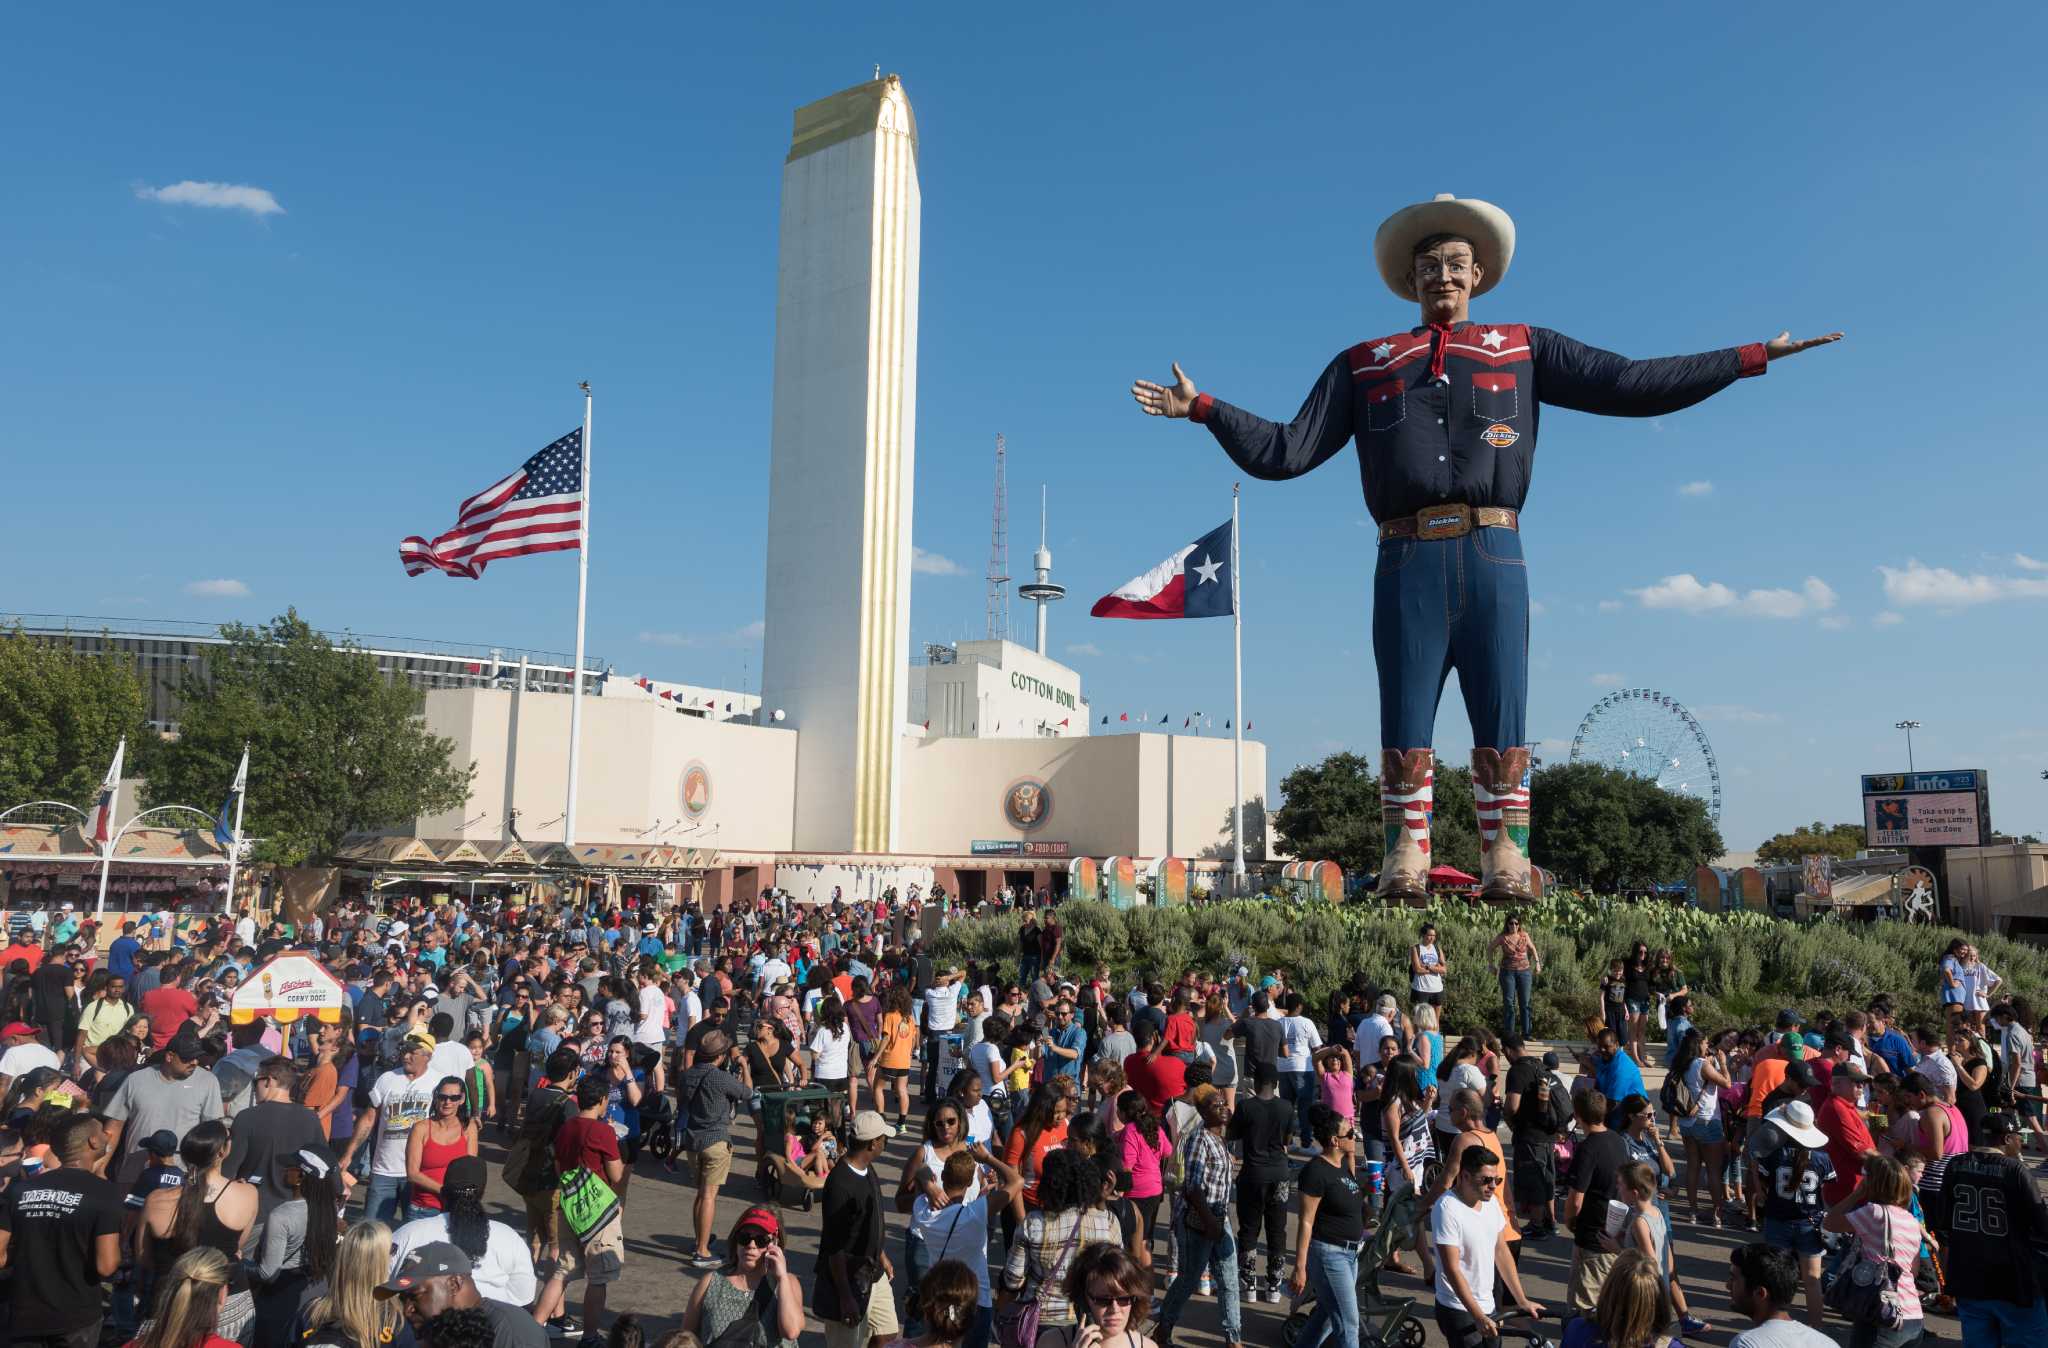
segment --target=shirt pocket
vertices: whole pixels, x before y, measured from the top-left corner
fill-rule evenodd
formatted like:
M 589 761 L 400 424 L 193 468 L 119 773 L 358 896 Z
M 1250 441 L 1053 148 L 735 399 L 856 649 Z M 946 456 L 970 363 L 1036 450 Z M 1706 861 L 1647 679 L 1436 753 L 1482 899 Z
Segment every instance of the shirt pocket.
M 1370 432 L 1377 433 L 1391 430 L 1405 419 L 1405 388 L 1400 380 L 1391 380 L 1368 386 L 1364 393 L 1366 429 Z
M 1477 419 L 1491 423 L 1510 421 L 1517 417 L 1519 410 L 1519 392 L 1516 375 L 1512 373 L 1481 372 L 1472 377 L 1471 394 L 1473 414 Z

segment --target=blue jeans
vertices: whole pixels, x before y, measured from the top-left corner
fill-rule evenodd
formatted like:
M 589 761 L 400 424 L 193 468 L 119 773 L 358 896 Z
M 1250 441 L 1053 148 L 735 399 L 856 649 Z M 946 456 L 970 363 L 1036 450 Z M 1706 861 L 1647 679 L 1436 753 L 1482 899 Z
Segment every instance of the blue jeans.
M 367 1182 L 365 1205 L 365 1218 L 382 1222 L 394 1228 L 401 1223 L 404 1193 L 407 1187 L 406 1177 L 378 1175 L 373 1172 Z
M 1962 1332 L 1962 1341 L 1974 1348 L 2018 1348 L 2022 1345 L 2039 1345 L 2048 1342 L 2048 1304 L 2038 1297 L 2032 1307 L 2022 1307 L 1997 1299 L 1958 1299 L 1957 1313 Z
M 1533 1035 L 1532 970 L 1501 970 L 1498 975 L 1503 1001 L 1505 1026 L 1504 1034 L 1522 1034 L 1525 1038 Z
M 1280 1074 L 1281 1095 L 1293 1104 L 1296 1118 L 1296 1125 L 1303 1145 L 1310 1145 L 1314 1141 L 1310 1125 L 1310 1111 L 1319 1100 L 1319 1089 L 1316 1075 L 1313 1071 L 1303 1072 L 1286 1071 Z
M 1357 1298 L 1358 1252 L 1311 1239 L 1307 1269 L 1309 1290 L 1316 1300 L 1316 1309 L 1295 1341 L 1294 1348 L 1319 1348 L 1333 1332 L 1337 1348 L 1359 1348 L 1360 1322 Z
M 1519 532 L 1490 526 L 1450 540 L 1395 539 L 1380 543 L 1374 580 L 1373 641 L 1378 672 L 1383 748 L 1430 748 L 1441 691 L 1451 670 L 1458 672 L 1475 748 L 1514 749 L 1526 743 L 1528 581 Z
M 1162 1302 L 1153 1336 L 1156 1340 L 1167 1340 L 1188 1300 L 1197 1291 L 1204 1269 L 1211 1274 L 1220 1309 L 1223 1341 L 1230 1344 L 1243 1341 L 1236 1246 L 1225 1216 L 1225 1228 L 1219 1239 L 1211 1240 L 1187 1229 L 1183 1221 L 1176 1224 L 1179 1249 L 1179 1269 Z

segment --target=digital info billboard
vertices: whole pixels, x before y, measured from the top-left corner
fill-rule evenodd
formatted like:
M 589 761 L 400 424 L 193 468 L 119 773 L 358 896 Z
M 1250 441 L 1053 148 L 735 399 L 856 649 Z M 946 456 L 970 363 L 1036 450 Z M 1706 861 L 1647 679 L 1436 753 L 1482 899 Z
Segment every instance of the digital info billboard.
M 1988 775 L 1983 769 L 1865 775 L 1861 778 L 1867 845 L 1873 848 L 1982 845 L 1989 842 Z

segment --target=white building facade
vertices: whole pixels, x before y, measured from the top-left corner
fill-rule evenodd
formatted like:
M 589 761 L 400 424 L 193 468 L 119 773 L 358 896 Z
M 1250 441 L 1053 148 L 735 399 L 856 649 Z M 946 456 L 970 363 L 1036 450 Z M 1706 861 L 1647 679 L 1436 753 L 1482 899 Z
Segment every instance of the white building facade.
M 1089 706 L 1077 672 L 1012 641 L 989 640 L 928 647 L 920 663 L 910 668 L 910 716 L 914 733 L 935 737 L 996 738 L 1065 738 L 1089 735 Z

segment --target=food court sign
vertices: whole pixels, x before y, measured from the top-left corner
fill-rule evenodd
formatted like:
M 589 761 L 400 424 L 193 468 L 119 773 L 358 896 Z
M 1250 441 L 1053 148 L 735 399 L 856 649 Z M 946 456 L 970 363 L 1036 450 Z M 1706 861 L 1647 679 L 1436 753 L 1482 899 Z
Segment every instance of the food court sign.
M 1861 778 L 1867 845 L 1875 847 L 1984 845 L 1989 842 L 1988 775 L 1984 770 L 1954 770 L 1950 771 L 1865 775 Z

